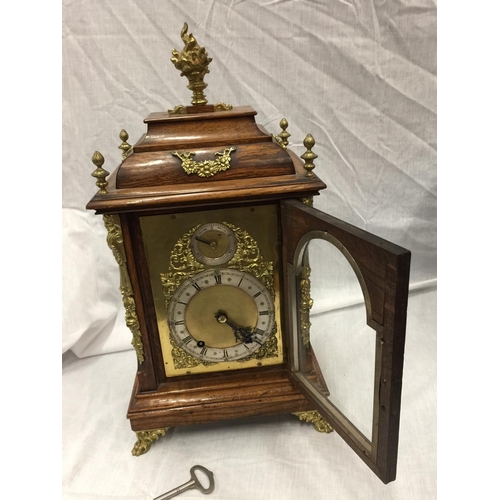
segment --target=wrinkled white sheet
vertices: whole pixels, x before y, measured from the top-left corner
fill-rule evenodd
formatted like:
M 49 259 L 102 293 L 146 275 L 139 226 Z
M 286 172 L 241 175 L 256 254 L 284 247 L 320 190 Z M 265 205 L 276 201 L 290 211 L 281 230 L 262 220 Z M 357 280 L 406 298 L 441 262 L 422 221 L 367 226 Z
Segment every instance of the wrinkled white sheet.
M 65 498 L 138 498 L 155 495 L 183 480 L 191 464 L 215 453 L 234 486 L 218 498 L 330 498 L 325 489 L 311 495 L 325 484 L 345 492 L 336 498 L 434 498 L 433 392 L 422 378 L 434 384 L 432 359 L 426 353 L 429 372 L 417 371 L 404 377 L 415 389 L 406 393 L 407 442 L 408 452 L 399 457 L 404 479 L 384 490 L 359 461 L 341 442 L 323 450 L 314 431 L 297 430 L 295 422 L 285 417 L 264 421 L 264 435 L 250 427 L 233 424 L 230 435 L 238 435 L 234 444 L 223 425 L 210 427 L 208 444 L 219 438 L 216 448 L 200 443 L 202 431 L 184 429 L 177 431 L 187 442 L 172 451 L 171 444 L 137 462 L 128 458 L 128 424 L 124 419 L 135 364 L 133 352 L 76 361 L 80 358 L 130 349 L 130 333 L 124 323 L 117 266 L 107 245 L 102 220 L 84 207 L 96 191 L 91 155 L 98 149 L 106 158 L 105 168 L 112 172 L 121 159 L 119 132 L 125 127 L 133 145 L 145 131 L 144 117 L 190 101 L 190 92 L 169 59 L 172 48 L 182 49 L 180 31 L 184 21 L 213 59 L 206 81 L 209 101 L 252 106 L 258 113 L 256 121 L 277 135 L 282 116 L 289 120 L 290 148 L 300 155 L 305 151 L 302 142 L 308 132 L 315 137 L 316 173 L 329 187 L 314 200 L 317 208 L 412 250 L 412 288 L 432 287 L 436 280 L 436 4 L 430 0 L 362 2 L 358 0 L 286 1 L 195 1 L 63 0 L 63 324 L 62 349 L 65 355 Z M 331 283 L 328 273 L 317 273 L 314 294 L 316 313 L 345 305 L 360 287 L 347 275 L 338 280 L 338 287 L 346 291 L 337 303 L 328 288 Z M 413 356 L 411 340 L 417 334 L 422 341 L 434 342 L 433 331 L 425 331 L 419 321 L 413 320 L 416 331 L 409 329 L 407 355 Z M 173 479 L 165 483 L 159 472 L 148 476 L 138 462 L 163 471 Z M 272 463 L 279 475 L 262 484 L 260 479 Z M 259 495 L 251 496 L 251 483 L 242 483 L 244 477 L 258 478 Z M 205 447 L 201 455 L 192 454 L 195 444 Z M 312 267 L 324 264 L 320 255 Z M 152 465 L 160 456 L 163 466 Z M 71 392 L 81 386 L 78 398 Z M 323 467 L 327 457 L 333 467 Z M 93 394 L 96 385 L 104 393 Z M 236 495 L 243 487 L 246 497 Z
M 301 143 L 308 132 L 316 138 L 316 171 L 329 187 L 315 200 L 315 207 L 412 250 L 412 285 L 436 279 L 436 10 L 433 0 L 375 2 L 337 1 L 172 2 L 113 0 L 64 0 L 63 5 L 63 245 L 63 352 L 71 348 L 79 357 L 130 348 L 129 335 L 125 328 L 118 285 L 118 269 L 106 244 L 102 220 L 84 207 L 95 192 L 91 156 L 97 148 L 106 158 L 105 168 L 111 171 L 120 163 L 119 132 L 125 127 L 133 144 L 145 132 L 144 118 L 151 112 L 162 111 L 190 100 L 190 92 L 169 59 L 172 48 L 183 48 L 180 33 L 184 20 L 212 58 L 206 94 L 211 102 L 225 101 L 237 105 L 251 105 L 258 111 L 257 121 L 276 134 L 283 115 L 289 122 L 291 149 L 300 155 L 305 151 Z

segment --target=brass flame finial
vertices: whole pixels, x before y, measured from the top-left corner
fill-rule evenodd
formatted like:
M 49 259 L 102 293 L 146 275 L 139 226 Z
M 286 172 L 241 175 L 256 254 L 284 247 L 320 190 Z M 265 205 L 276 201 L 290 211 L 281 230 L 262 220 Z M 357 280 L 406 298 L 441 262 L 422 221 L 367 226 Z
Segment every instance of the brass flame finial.
M 192 34 L 187 35 L 188 26 L 185 22 L 181 32 L 181 37 L 185 44 L 184 48 L 179 52 L 175 49 L 172 50 L 172 55 L 171 60 L 177 69 L 181 71 L 181 76 L 187 76 L 189 83 L 188 87 L 193 93 L 191 104 L 195 106 L 198 105 L 204 105 L 208 102 L 203 92 L 207 85 L 203 80 L 205 75 L 210 72 L 208 66 L 212 59 L 208 57 L 206 49 L 198 44 L 195 38 Z
M 304 168 L 306 171 L 305 175 L 309 177 L 313 176 L 312 171 L 315 167 L 313 162 L 318 156 L 312 152 L 312 148 L 315 144 L 315 140 L 311 134 L 307 134 L 306 138 L 304 139 L 303 144 L 307 150 L 301 157 L 305 161 Z
M 109 172 L 102 168 L 105 160 L 101 153 L 96 150 L 92 157 L 93 164 L 98 168 L 94 171 L 91 175 L 97 179 L 96 185 L 99 189 L 98 194 L 107 194 L 106 188 L 108 184 L 106 178 L 109 174 Z
M 125 160 L 128 156 L 132 147 L 127 141 L 129 137 L 128 132 L 127 134 L 126 130 L 122 129 L 119 135 L 119 137 L 122 141 L 122 143 L 118 148 L 122 150 L 122 159 Z

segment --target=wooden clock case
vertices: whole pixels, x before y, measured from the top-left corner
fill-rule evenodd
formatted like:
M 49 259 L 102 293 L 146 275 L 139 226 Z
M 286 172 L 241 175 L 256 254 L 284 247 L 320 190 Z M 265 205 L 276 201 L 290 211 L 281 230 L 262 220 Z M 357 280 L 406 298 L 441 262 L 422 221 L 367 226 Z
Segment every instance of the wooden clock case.
M 402 248 L 312 208 L 312 199 L 327 187 L 313 172 L 315 155 L 311 150 L 315 141 L 309 134 L 304 141 L 306 152 L 300 158 L 287 149 L 288 136 L 285 119 L 280 124 L 282 132 L 277 138 L 255 122 L 256 111 L 249 107 L 234 107 L 223 104 L 208 105 L 203 92 L 203 77 L 211 60 L 184 26 L 181 35 L 185 43 L 184 52 L 173 51 L 172 61 L 188 78 L 193 95 L 192 106 L 181 106 L 164 113 L 152 113 L 144 120 L 148 130 L 133 147 L 127 143 L 128 135 L 121 131 L 123 162 L 111 175 L 102 168 L 105 159 L 97 151 L 93 158 L 99 191 L 86 206 L 103 215 L 108 234 L 108 243 L 120 267 L 120 283 L 127 323 L 132 333 L 138 360 L 138 367 L 127 416 L 138 438 L 132 454 L 141 455 L 170 427 L 261 415 L 295 414 L 313 421 L 317 430 L 329 432 L 333 427 L 384 483 L 395 480 L 409 276 L 410 252 Z M 281 306 L 278 312 L 282 338 L 283 363 L 235 370 L 167 376 L 151 282 L 150 269 L 141 218 L 159 215 L 172 219 L 178 214 L 206 214 L 216 210 L 248 208 L 268 206 L 277 214 L 278 284 Z M 372 437 L 369 441 L 327 398 L 323 378 L 309 339 L 310 284 L 307 251 L 310 240 L 324 239 L 337 247 L 352 266 L 364 293 L 367 324 L 376 331 Z M 189 168 L 203 164 L 209 170 L 198 170 L 195 176 Z
M 256 112 L 249 107 L 239 107 L 226 111 L 211 111 L 208 106 L 191 114 L 173 115 L 155 112 L 145 119 L 147 131 L 109 178 L 105 193 L 97 193 L 86 207 L 100 215 L 118 217 L 121 230 L 116 239 L 122 247 L 121 277 L 124 300 L 132 298 L 135 308 L 127 309 L 127 322 L 137 323 L 140 346 L 135 341 L 139 362 L 127 416 L 136 434 L 171 427 L 253 416 L 318 411 L 382 480 L 388 482 L 395 479 L 410 255 L 408 251 L 323 213 L 309 206 L 311 199 L 327 186 L 317 176 L 305 170 L 303 162 L 254 121 Z M 256 205 L 272 204 L 277 207 L 280 222 L 279 239 L 282 250 L 282 294 L 285 306 L 282 319 L 285 351 L 285 364 L 274 366 L 167 378 L 164 368 L 145 252 L 139 218 L 143 216 Z M 375 399 L 374 447 L 367 446 L 352 427 L 305 390 L 296 375 L 292 352 L 299 336 L 296 319 L 298 294 L 296 284 L 298 264 L 308 240 L 308 235 L 330 237 L 342 242 L 343 251 L 349 256 L 363 281 L 368 314 L 367 321 L 377 332 L 376 373 L 380 382 Z M 172 151 L 194 151 L 197 158 L 206 158 L 228 146 L 236 147 L 230 168 L 208 179 L 186 175 Z M 129 292 L 124 292 L 123 282 L 129 280 Z
M 145 119 L 149 130 L 137 143 L 130 154 L 108 180 L 107 193 L 95 196 L 87 207 L 99 214 L 119 214 L 127 263 L 127 271 L 131 282 L 142 340 L 144 360 L 139 366 L 128 413 L 133 431 L 140 431 L 250 416 L 310 411 L 314 407 L 290 381 L 288 364 L 265 368 L 167 378 L 164 368 L 146 258 L 139 220 L 139 216 L 263 204 L 279 204 L 281 200 L 312 197 L 327 186 L 315 176 L 306 177 L 302 161 L 290 151 L 285 151 L 255 120 L 256 112 L 249 107 L 239 107 L 229 111 L 200 113 L 171 116 L 167 113 L 154 113 Z M 208 179 L 186 175 L 177 158 L 172 155 L 173 151 L 195 150 L 197 158 L 209 157 L 229 144 L 237 147 L 232 156 L 231 168 Z M 286 286 L 281 292 L 286 296 Z

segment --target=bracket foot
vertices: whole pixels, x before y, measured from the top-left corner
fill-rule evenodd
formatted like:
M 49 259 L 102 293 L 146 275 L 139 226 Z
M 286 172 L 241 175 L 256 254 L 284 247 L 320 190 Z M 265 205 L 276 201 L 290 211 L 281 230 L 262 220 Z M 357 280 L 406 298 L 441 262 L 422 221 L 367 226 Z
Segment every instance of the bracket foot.
M 148 452 L 151 447 L 152 443 L 157 440 L 161 437 L 164 436 L 168 428 L 160 429 L 144 431 L 140 431 L 136 432 L 137 440 L 132 450 L 132 456 L 139 456 Z
M 293 413 L 293 415 L 298 416 L 299 420 L 304 421 L 308 423 L 313 423 L 314 426 L 317 432 L 329 433 L 333 432 L 332 426 L 320 415 L 318 411 L 314 410 L 312 411 Z

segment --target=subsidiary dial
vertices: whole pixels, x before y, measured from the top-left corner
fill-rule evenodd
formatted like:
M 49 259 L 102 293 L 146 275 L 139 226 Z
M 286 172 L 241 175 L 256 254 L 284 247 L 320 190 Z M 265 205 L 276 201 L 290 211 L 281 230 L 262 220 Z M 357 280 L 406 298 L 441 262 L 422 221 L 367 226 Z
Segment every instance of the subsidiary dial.
M 206 265 L 215 266 L 221 265 L 230 261 L 236 252 L 237 242 L 234 232 L 227 226 L 221 223 L 209 223 L 201 226 L 196 230 L 191 239 L 191 249 L 194 256 L 198 261 Z
M 173 296 L 168 309 L 168 322 L 171 334 L 176 344 L 195 358 L 209 362 L 228 362 L 244 358 L 257 351 L 272 334 L 275 324 L 273 298 L 263 283 L 250 274 L 232 269 L 211 269 L 197 274 L 182 283 Z

